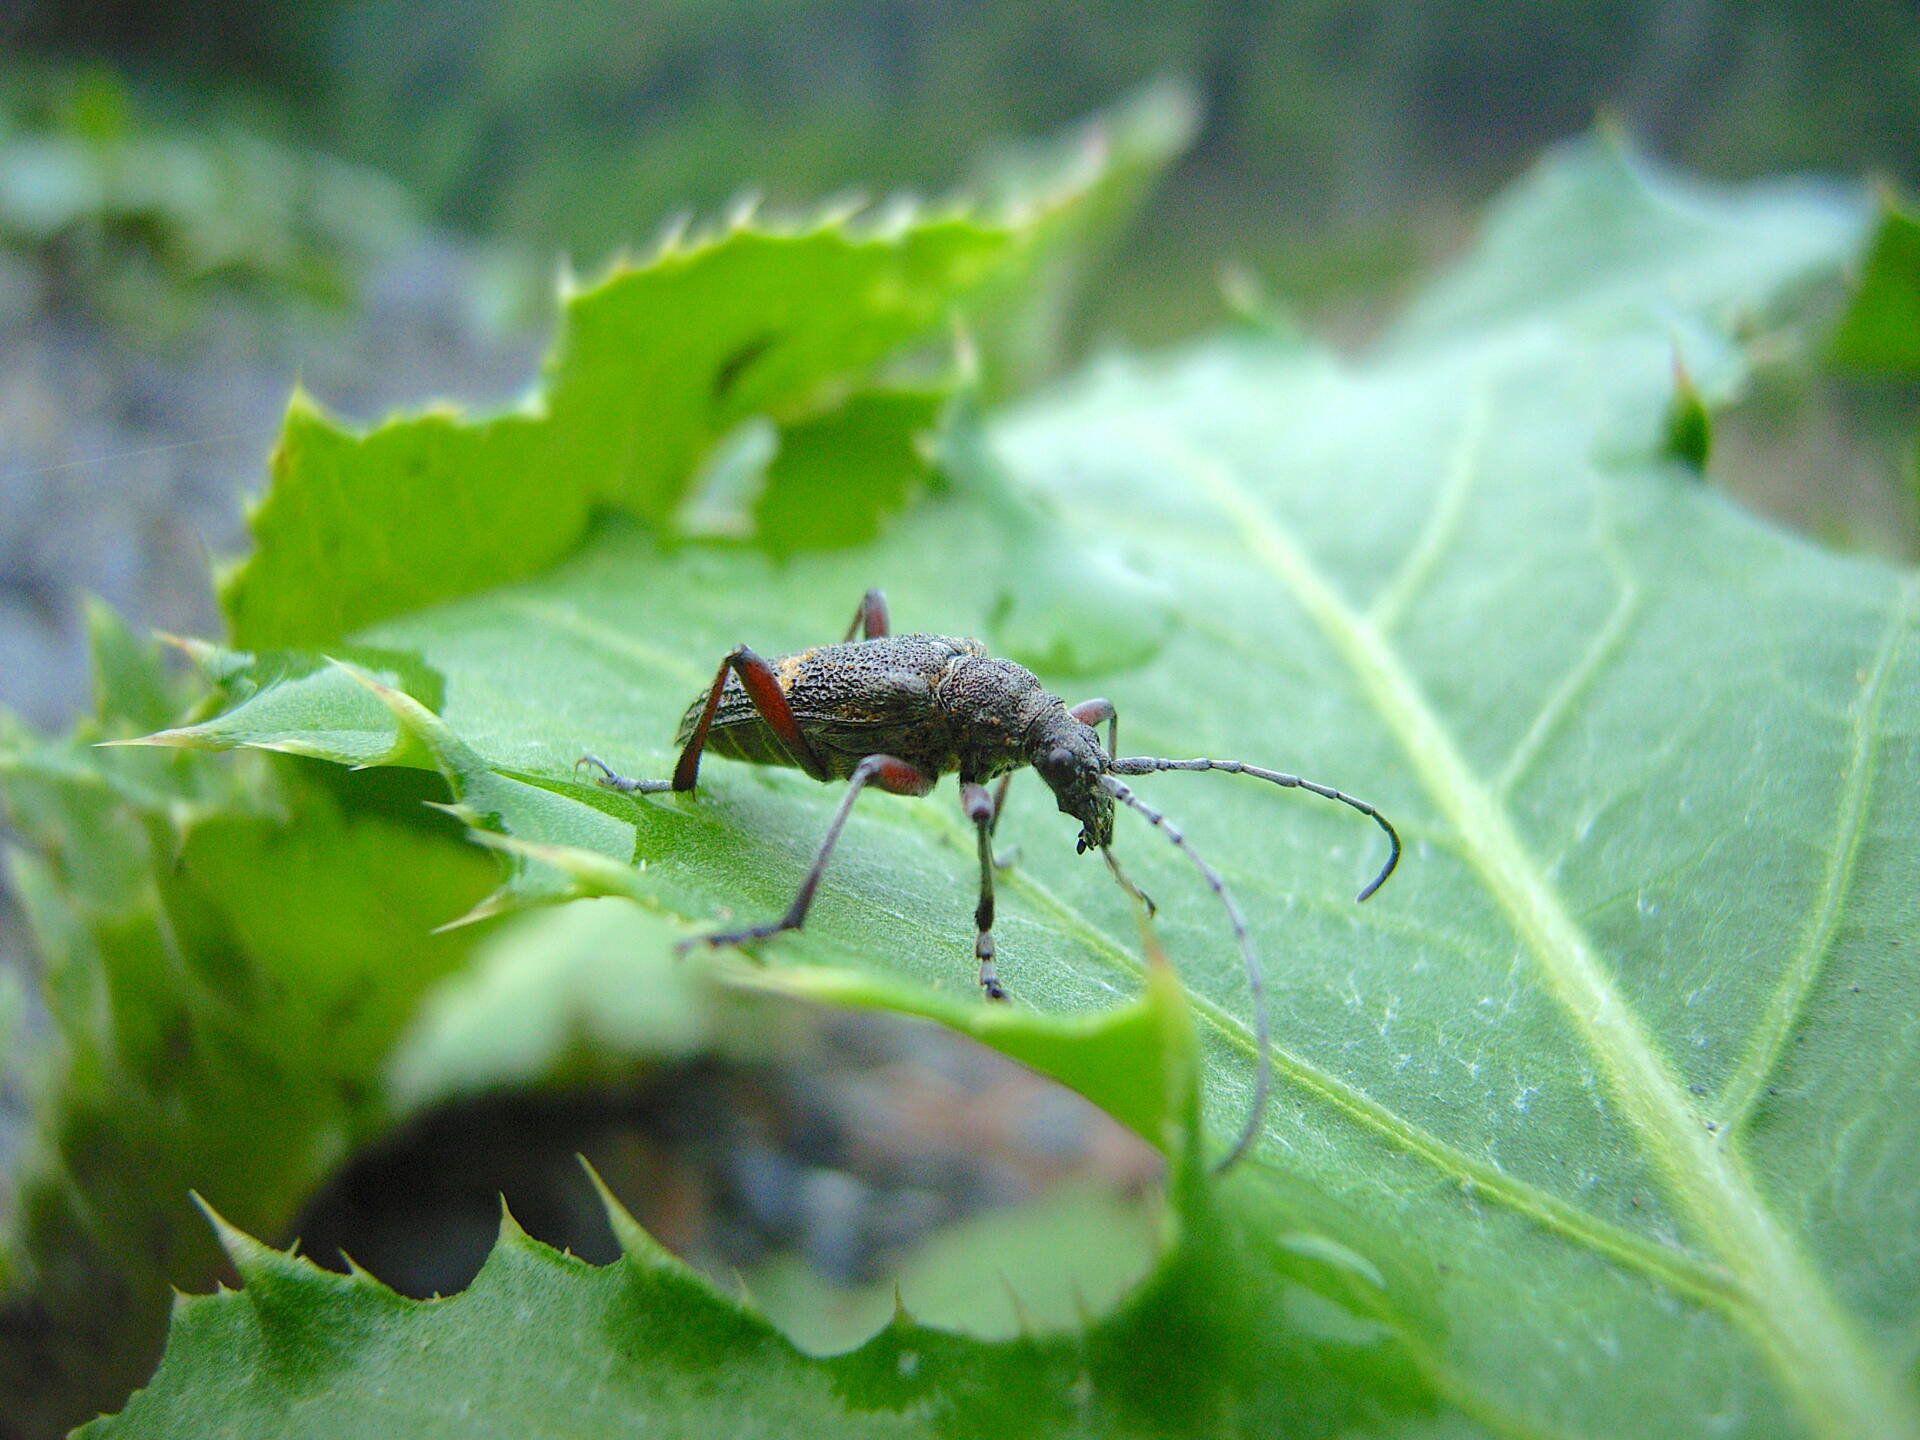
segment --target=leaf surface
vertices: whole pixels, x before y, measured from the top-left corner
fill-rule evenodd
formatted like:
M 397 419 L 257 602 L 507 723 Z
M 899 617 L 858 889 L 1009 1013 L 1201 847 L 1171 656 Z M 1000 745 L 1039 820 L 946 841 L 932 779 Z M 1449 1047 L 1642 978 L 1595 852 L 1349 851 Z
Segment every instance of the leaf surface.
M 164 1329 L 172 1286 L 203 1286 L 219 1254 L 187 1195 L 194 1186 L 263 1231 L 280 1228 L 335 1164 L 377 1128 L 379 1071 L 423 991 L 463 960 L 470 934 L 429 935 L 450 908 L 474 903 L 486 888 L 486 863 L 415 817 L 363 813 L 308 777 L 269 776 L 258 756 L 239 766 L 180 751 L 99 747 L 91 742 L 125 738 L 174 713 L 182 698 L 152 653 L 97 607 L 90 616 L 102 717 L 55 741 L 0 724 L 0 781 L 17 841 L 8 854 L 10 877 L 39 951 L 48 1022 L 30 1120 L 7 1167 L 0 1252 L 0 1386 L 9 1398 L 8 1421 L 26 1435 L 55 1433 L 131 1389 L 151 1369 Z
M 777 654 L 838 636 L 866 586 L 886 588 L 898 628 L 979 634 L 1018 656 L 1077 653 L 1077 691 L 1117 702 L 1123 751 L 1279 764 L 1377 802 L 1410 842 L 1402 873 L 1365 908 L 1350 897 L 1378 863 L 1377 833 L 1355 814 L 1228 775 L 1139 781 L 1222 870 L 1268 963 L 1280 1084 L 1253 1162 L 1184 1215 L 1235 1233 L 1196 1282 L 1188 1245 L 1132 1315 L 1192 1280 L 1225 1314 L 1177 1364 L 1218 1370 L 1178 1399 L 1214 1433 L 1331 1434 L 1374 1427 L 1527 1435 L 1920 1435 L 1911 1378 L 1920 1344 L 1920 1143 L 1913 894 L 1920 893 L 1920 678 L 1912 574 L 1823 552 L 1760 523 L 1688 478 L 1667 456 L 1676 358 L 1711 405 L 1747 374 L 1755 328 L 1796 325 L 1796 301 L 1834 280 L 1863 230 L 1860 206 L 1799 188 L 1712 195 L 1665 181 L 1598 143 L 1566 152 L 1507 199 L 1485 244 L 1362 363 L 1260 338 L 1222 339 L 1160 361 L 1110 361 L 1051 398 L 950 438 L 950 489 L 850 552 L 678 546 L 615 518 L 563 565 L 367 626 L 354 641 L 414 660 L 421 673 L 313 666 L 311 730 L 298 691 L 263 724 L 270 687 L 172 742 L 328 745 L 338 731 L 439 766 L 466 818 L 511 856 L 496 907 L 613 888 L 690 930 L 779 913 L 839 798 L 796 774 L 708 761 L 698 796 L 611 796 L 573 773 L 584 749 L 637 776 L 669 773 L 674 721 L 734 643 Z M 942 793 L 925 802 L 862 802 L 805 931 L 761 948 L 774 967 L 820 962 L 899 975 L 965 1003 L 971 836 Z M 1133 917 L 1028 776 L 1004 830 L 1023 858 L 1002 884 L 1001 973 L 1021 1005 L 1063 1014 L 1105 1006 L 1141 983 Z M 1250 1006 L 1220 914 L 1179 857 L 1138 825 L 1119 831 L 1129 870 L 1161 902 L 1160 935 L 1192 991 L 1211 1131 L 1232 1133 L 1253 1077 Z M 1276 1235 L 1325 1235 L 1387 1278 L 1367 1309 L 1393 1336 L 1329 1370 L 1319 1411 L 1258 1360 L 1299 1341 Z M 1095 1431 L 1136 1426 L 1125 1374 L 1089 1363 Z M 1065 1384 L 1047 1359 L 984 1350 L 1001 1386 Z M 925 1427 L 998 1414 L 954 1376 Z M 1104 630 L 1097 576 L 1111 577 L 1126 624 Z M 616 1282 L 549 1269 L 554 1296 Z M 1085 1092 L 1118 1109 L 1112 1074 L 1088 1070 Z
M 1920 217 L 1888 196 L 1884 197 L 1877 227 L 1866 257 L 1859 285 L 1832 339 L 1833 358 L 1841 365 L 1858 370 L 1911 377 L 1920 372 Z
M 711 233 L 669 228 L 646 258 L 568 293 L 553 354 L 535 391 L 518 410 L 475 423 L 443 409 L 354 432 L 297 392 L 271 463 L 272 482 L 251 516 L 254 550 L 224 574 L 219 590 L 233 641 L 248 648 L 328 645 L 376 621 L 544 570 L 577 546 L 594 513 L 611 509 L 671 534 L 703 464 L 744 425 L 774 426 L 781 454 L 760 520 L 773 549 L 858 544 L 925 471 L 919 444 L 949 386 L 904 390 L 884 378 L 886 369 L 926 370 L 923 351 L 965 313 L 987 326 L 980 351 L 994 376 L 1010 366 L 1032 373 L 1057 360 L 1059 322 L 1089 258 L 1192 136 L 1192 101 L 1175 91 L 1151 91 L 1048 146 L 1053 161 L 998 176 L 979 196 L 930 210 L 903 199 L 865 215 L 830 212 L 793 224 L 759 220 L 748 207 Z M 821 496 L 822 450 L 831 445 L 844 461 L 840 486 Z

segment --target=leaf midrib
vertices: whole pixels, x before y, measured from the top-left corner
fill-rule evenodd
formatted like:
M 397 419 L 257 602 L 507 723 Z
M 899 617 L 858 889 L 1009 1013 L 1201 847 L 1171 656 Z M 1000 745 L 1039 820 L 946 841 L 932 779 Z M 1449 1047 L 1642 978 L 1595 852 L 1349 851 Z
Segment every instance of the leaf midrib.
M 1814 1432 L 1840 1440 L 1869 1437 L 1904 1440 L 1920 1434 L 1920 1415 L 1852 1325 L 1811 1265 L 1765 1206 L 1736 1154 L 1714 1140 L 1615 987 L 1602 961 L 1529 851 L 1499 797 L 1473 773 L 1450 732 L 1377 626 L 1340 597 L 1293 540 L 1225 466 L 1163 434 L 1140 437 L 1212 499 L 1251 554 L 1288 590 L 1353 672 L 1439 809 L 1457 828 L 1464 853 L 1535 959 L 1543 978 L 1600 1065 L 1677 1201 L 1740 1287 L 1733 1311 L 1760 1344 Z
M 1501 1204 L 1547 1229 L 1561 1233 L 1624 1266 L 1659 1278 L 1672 1288 L 1708 1303 L 1726 1303 L 1732 1293 L 1725 1271 L 1685 1251 L 1651 1241 L 1476 1158 L 1277 1042 L 1271 1050 L 1275 1073 L 1394 1147 L 1417 1157 L 1482 1200 Z M 1051 912 L 1083 942 L 1126 972 L 1144 976 L 1145 965 L 1051 890 L 1020 869 L 1007 882 Z M 1188 1004 L 1223 1040 L 1253 1060 L 1257 1042 L 1246 1023 L 1206 995 L 1188 987 Z
M 1482 1200 L 1502 1206 L 1625 1267 L 1647 1275 L 1703 1303 L 1726 1306 L 1735 1298 L 1732 1283 L 1725 1269 L 1690 1252 L 1640 1235 L 1479 1159 L 1284 1046 L 1275 1045 L 1272 1056 L 1278 1074 L 1384 1142 L 1423 1161 Z M 1001 882 L 1044 909 L 1114 968 L 1138 980 L 1145 974 L 1145 964 L 1025 867 L 1015 867 Z M 684 680 L 695 667 L 679 654 L 635 642 L 569 608 L 531 599 L 517 599 L 512 606 L 527 619 L 608 646 L 628 659 L 665 670 Z M 1226 1043 L 1253 1060 L 1256 1044 L 1249 1025 L 1219 1003 L 1188 987 L 1189 1002 L 1203 1022 Z M 943 807 L 913 807 L 916 821 L 968 849 L 973 834 Z M 679 912 L 656 898 L 645 902 L 665 914 Z M 678 913 L 680 920 L 699 921 L 702 917 Z M 893 916 L 895 923 L 912 924 L 905 917 Z M 1437 838 L 1450 846 L 1452 835 Z
M 1750 1307 L 1754 1279 L 1698 1255 L 1652 1241 L 1594 1215 L 1463 1151 L 1281 1046 L 1273 1056 L 1278 1070 L 1300 1089 L 1331 1105 L 1353 1122 L 1473 1190 L 1479 1198 L 1499 1204 L 1619 1264 L 1653 1278 L 1696 1301 L 1734 1312 Z M 515 607 L 530 621 L 551 625 L 589 641 L 606 643 L 630 661 L 670 671 L 682 681 L 694 672 L 682 655 L 635 644 L 571 609 L 529 600 Z M 1322 609 L 1314 616 L 1352 663 L 1354 639 L 1392 660 L 1378 628 L 1346 607 L 1294 550 L 1298 576 L 1308 591 L 1317 590 Z M 1120 970 L 1137 975 L 1143 969 L 1134 957 L 1023 868 L 1010 877 L 1012 884 L 1049 910 Z M 1229 1044 L 1251 1056 L 1254 1040 L 1241 1020 L 1204 995 L 1188 993 L 1202 1020 Z M 1456 829 L 1444 839 L 1484 874 L 1486 846 L 1474 840 L 1474 831 L 1446 806 Z M 1225 508 L 1258 506 L 1226 476 Z M 1177 463 L 1210 467 L 1205 458 L 1184 452 Z M 952 830 L 943 815 L 926 817 L 937 829 Z M 1546 883 L 1534 865 L 1534 884 L 1544 889 Z M 1290 551 L 1291 545 L 1274 530 L 1271 537 Z M 1273 530 L 1263 514 L 1257 528 Z M 1439 722 L 1428 713 L 1426 723 L 1437 730 Z M 1464 775 L 1465 763 L 1456 756 L 1454 765 Z M 1341 627 L 1354 632 L 1341 644 Z M 1301 586 L 1288 582 L 1305 599 Z M 1401 735 L 1411 752 L 1417 748 Z

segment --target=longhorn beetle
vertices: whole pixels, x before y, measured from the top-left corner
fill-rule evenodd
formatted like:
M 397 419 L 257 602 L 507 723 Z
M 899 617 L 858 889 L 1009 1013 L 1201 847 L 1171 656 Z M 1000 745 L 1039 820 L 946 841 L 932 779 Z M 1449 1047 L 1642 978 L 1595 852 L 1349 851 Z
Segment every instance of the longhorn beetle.
M 768 660 L 741 644 L 725 655 L 707 692 L 688 707 L 675 739 L 683 746 L 671 781 L 626 778 L 591 753 L 575 763 L 599 768 L 598 785 L 621 792 L 693 791 L 705 751 L 757 764 L 797 767 L 818 781 L 847 780 L 851 783 L 787 912 L 772 923 L 698 937 L 687 945 L 736 946 L 801 927 L 848 814 L 862 789 L 870 783 L 895 794 L 925 796 L 944 772 L 958 772 L 963 810 L 976 829 L 980 875 L 975 953 L 986 999 L 1006 999 L 994 969 L 993 837 L 1013 770 L 1030 764 L 1053 791 L 1060 810 L 1081 822 L 1077 852 L 1097 848 L 1121 889 L 1153 912 L 1153 902 L 1129 880 L 1110 851 L 1116 800 L 1140 814 L 1186 856 L 1222 905 L 1241 954 L 1253 1003 L 1258 1064 L 1254 1095 L 1241 1134 L 1217 1168 L 1223 1172 L 1239 1160 L 1256 1138 L 1271 1082 L 1271 1043 L 1261 970 L 1242 916 L 1220 876 L 1161 813 L 1141 801 L 1119 777 L 1175 770 L 1241 773 L 1344 803 L 1375 820 L 1392 845 L 1386 864 L 1356 898 L 1366 901 L 1397 867 L 1402 847 L 1392 824 L 1368 803 L 1317 782 L 1231 760 L 1116 757 L 1117 714 L 1105 698 L 1068 707 L 1019 664 L 990 657 L 975 640 L 923 634 L 891 636 L 883 594 L 868 590 L 843 641 Z M 1096 727 L 1108 726 L 1104 749 Z

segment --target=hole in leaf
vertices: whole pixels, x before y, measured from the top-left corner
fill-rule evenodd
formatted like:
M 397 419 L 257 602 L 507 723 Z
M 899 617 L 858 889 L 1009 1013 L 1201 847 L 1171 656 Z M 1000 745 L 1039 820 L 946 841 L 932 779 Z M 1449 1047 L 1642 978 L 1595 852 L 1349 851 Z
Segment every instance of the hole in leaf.
M 684 536 L 714 539 L 747 539 L 754 533 L 753 510 L 766 485 L 768 469 L 781 449 L 778 428 L 763 415 L 747 418 L 714 443 L 693 479 L 676 521 L 676 529 Z
M 610 1228 L 575 1155 L 584 1155 L 626 1207 L 659 1242 L 761 1310 L 804 1349 L 825 1354 L 854 1348 L 891 1319 L 896 1295 L 917 1320 L 989 1338 L 1072 1328 L 1111 1307 L 1147 1273 L 1162 1243 L 1162 1160 L 1150 1146 L 1078 1095 L 966 1037 L 929 1022 L 752 994 L 707 1054 L 606 1074 L 604 1059 L 575 1055 L 562 1067 L 595 1083 L 466 1100 L 434 1109 L 396 1139 L 356 1161 L 298 1222 L 303 1250 L 322 1265 L 342 1266 L 341 1251 L 404 1294 L 450 1294 L 468 1283 L 493 1244 L 501 1197 L 533 1236 L 601 1264 L 619 1256 Z

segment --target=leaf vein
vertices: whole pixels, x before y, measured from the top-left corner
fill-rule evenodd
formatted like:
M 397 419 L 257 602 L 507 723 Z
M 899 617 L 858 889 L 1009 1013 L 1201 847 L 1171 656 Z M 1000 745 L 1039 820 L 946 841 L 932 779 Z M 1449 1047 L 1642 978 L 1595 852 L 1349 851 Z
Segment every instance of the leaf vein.
M 1864 830 L 1873 780 L 1875 742 L 1885 680 L 1897 662 L 1920 600 L 1920 582 L 1910 579 L 1900 588 L 1872 669 L 1862 678 L 1852 711 L 1852 750 L 1841 798 L 1837 806 L 1829 864 L 1815 908 L 1808 915 L 1796 953 L 1775 986 L 1747 1050 L 1722 1094 L 1723 1134 L 1732 1135 L 1747 1123 L 1825 964 L 1851 884 L 1854 863 Z
M 1920 1436 L 1920 1414 L 1912 1397 L 1887 1370 L 1763 1201 L 1738 1157 L 1709 1134 L 1630 1007 L 1614 987 L 1606 966 L 1523 841 L 1501 799 L 1470 769 L 1451 732 L 1382 634 L 1332 588 L 1294 541 L 1224 465 L 1164 435 L 1157 447 L 1208 494 L 1249 550 L 1298 602 L 1355 674 L 1441 811 L 1461 833 L 1475 868 L 1533 956 L 1541 976 L 1603 1069 L 1622 1106 L 1704 1241 L 1734 1277 L 1742 1294 L 1732 1312 L 1759 1344 L 1814 1432 L 1831 1438 Z
M 1654 1242 L 1609 1222 L 1470 1155 L 1278 1043 L 1273 1050 L 1275 1073 L 1396 1147 L 1420 1159 L 1479 1199 L 1494 1201 L 1546 1228 L 1569 1236 L 1628 1269 L 1658 1277 L 1677 1290 L 1703 1302 L 1725 1306 L 1734 1298 L 1726 1271 L 1683 1250 Z M 1087 945 L 1105 954 L 1116 968 L 1144 977 L 1145 965 L 1046 886 L 1021 869 L 1009 877 L 1012 886 L 1049 911 Z M 1221 1039 L 1252 1058 L 1255 1044 L 1250 1027 L 1210 998 L 1189 988 L 1189 1004 Z
M 1399 570 L 1375 601 L 1371 613 L 1372 623 L 1384 633 L 1392 630 L 1454 541 L 1477 474 L 1487 435 L 1490 410 L 1489 385 L 1483 382 L 1472 391 L 1460 434 L 1448 458 L 1444 480 L 1421 533 Z
M 1640 612 L 1644 595 L 1630 568 L 1615 550 L 1604 514 L 1604 493 L 1596 500 L 1601 546 L 1616 581 L 1616 602 L 1578 661 L 1567 671 L 1511 753 L 1492 785 L 1493 794 L 1504 799 L 1535 763 L 1545 747 L 1561 729 L 1576 703 L 1589 692 L 1618 654 Z

